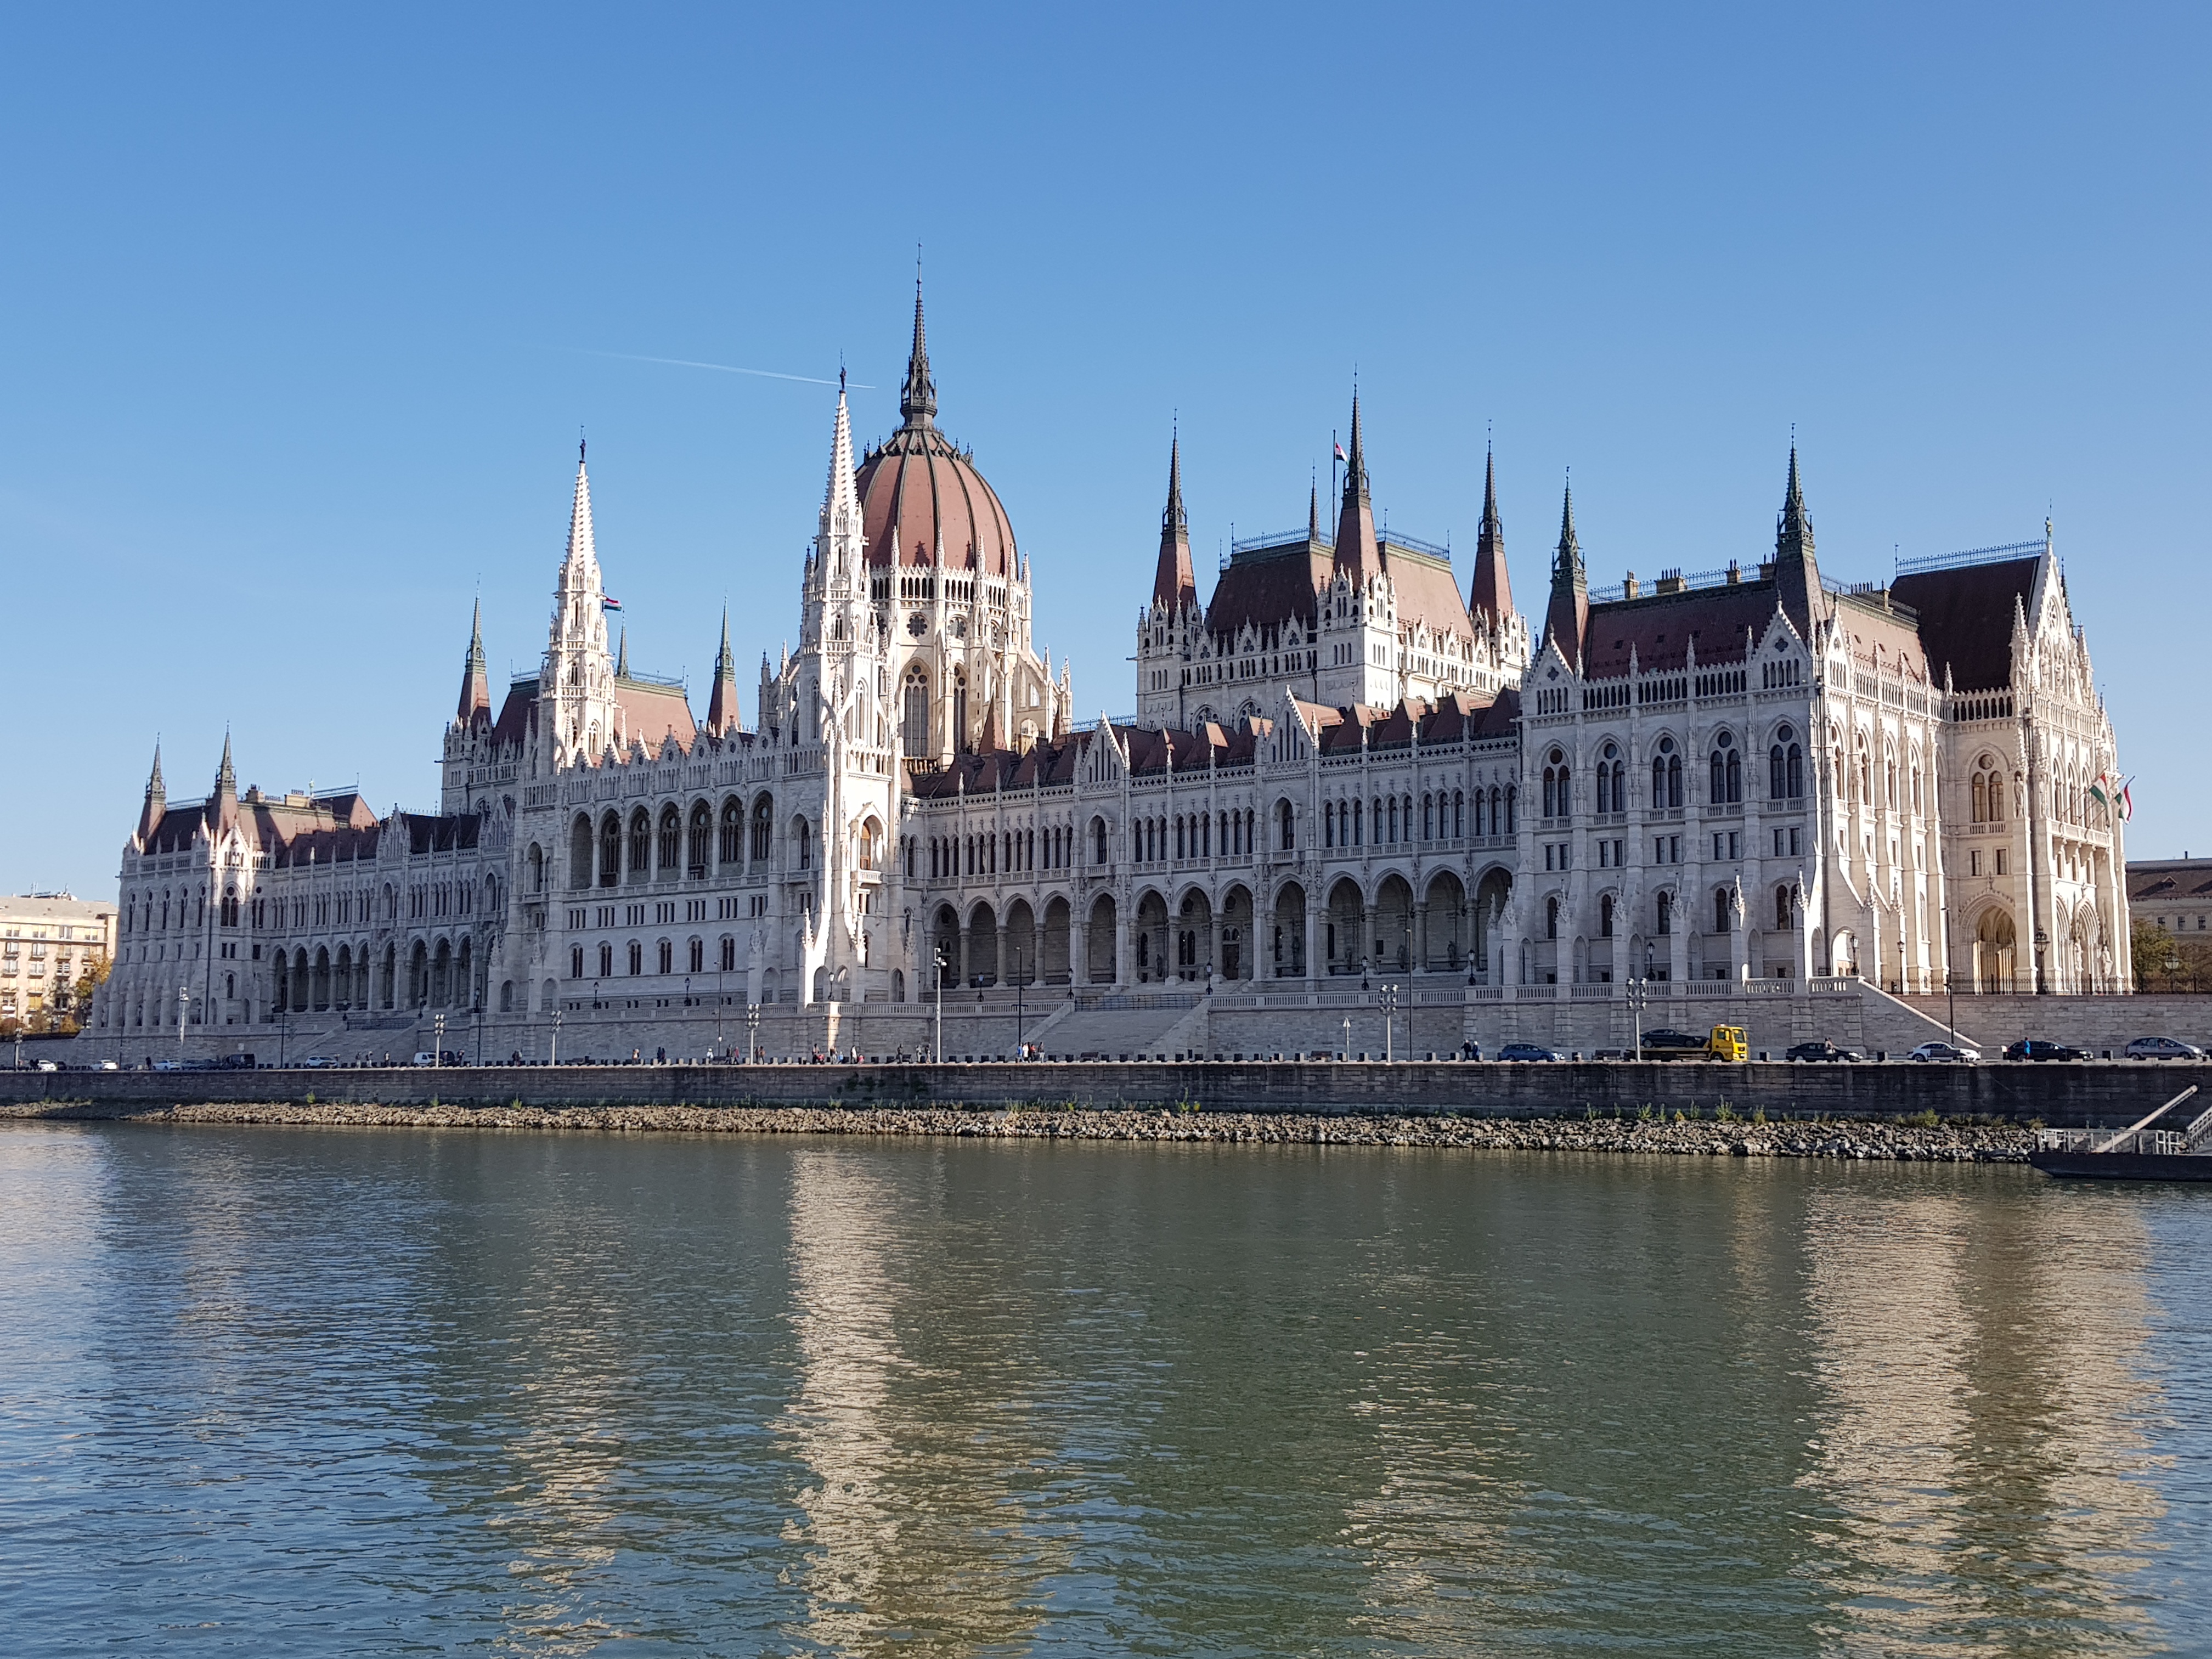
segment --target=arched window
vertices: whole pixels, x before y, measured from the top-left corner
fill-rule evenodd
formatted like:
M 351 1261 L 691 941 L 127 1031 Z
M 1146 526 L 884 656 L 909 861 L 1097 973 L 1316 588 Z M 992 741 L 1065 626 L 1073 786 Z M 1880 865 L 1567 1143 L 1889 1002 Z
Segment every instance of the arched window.
M 1421 799 L 1421 839 L 1425 842 L 1435 839 L 1435 823 L 1434 799 L 1429 793 L 1424 792 Z
M 872 871 L 877 868 L 881 836 L 880 827 L 872 817 L 862 823 L 859 838 L 859 867 L 865 871 Z
M 1680 806 L 1682 803 L 1681 788 L 1681 758 L 1672 737 L 1662 737 L 1656 745 L 1651 763 L 1652 779 L 1651 806 L 1655 810 Z
M 602 821 L 600 842 L 599 886 L 612 887 L 618 884 L 622 861 L 622 827 L 618 815 L 610 811 Z
M 968 732 L 968 692 L 964 666 L 954 669 L 954 688 L 952 698 L 952 746 L 955 752 L 964 753 L 969 751 Z
M 1710 759 L 1710 800 L 1716 804 L 1740 802 L 1741 799 L 1741 757 L 1730 732 L 1724 729 L 1718 733 Z
M 642 943 L 633 939 L 628 945 L 628 972 L 630 976 L 641 976 L 643 972 Z
M 660 816 L 658 849 L 658 868 L 664 872 L 672 873 L 678 867 L 682 824 L 681 817 L 674 804 L 665 805 Z
M 602 942 L 599 949 L 599 978 L 613 977 L 613 945 L 610 943 Z
M 665 976 L 673 971 L 673 951 L 672 941 L 665 939 L 658 942 L 657 955 L 659 973 Z
M 792 836 L 795 849 L 797 867 L 802 871 L 812 868 L 812 848 L 813 836 L 811 825 L 806 818 L 800 817 L 794 819 L 792 832 Z
M 1728 889 L 1716 889 L 1713 895 L 1714 907 L 1713 933 L 1724 933 L 1731 931 L 1730 925 L 1731 897 Z
M 1614 933 L 1614 916 L 1615 902 L 1614 896 L 1609 893 L 1601 896 L 1600 902 L 1600 933 L 1601 937 L 1611 938 Z
M 1972 775 L 1971 784 L 1971 816 L 1972 823 L 1978 823 L 1987 821 L 1987 805 L 1985 774 L 1977 770 Z
M 929 694 L 927 672 L 918 664 L 910 666 L 904 678 L 902 697 L 901 738 L 903 754 L 912 757 L 929 755 Z
M 1779 884 L 1775 890 L 1775 927 L 1777 930 L 1786 932 L 1790 929 L 1792 904 L 1791 890 L 1788 884 Z
M 228 885 L 223 890 L 219 907 L 219 922 L 221 927 L 228 928 L 238 927 L 239 921 L 239 902 L 235 887 Z
M 1549 751 L 1542 776 L 1543 816 L 1547 818 L 1566 816 L 1570 811 L 1569 771 L 1562 750 L 1555 747 Z
M 1663 936 L 1670 934 L 1673 907 L 1673 895 L 1669 891 L 1662 890 L 1656 895 L 1655 916 L 1655 933 Z
M 773 837 L 773 806 L 771 796 L 764 793 L 756 799 L 753 812 L 750 858 L 755 865 L 765 863 L 771 857 Z
M 1109 842 L 1107 826 L 1103 817 L 1096 817 L 1091 826 L 1094 848 L 1094 864 L 1103 866 L 1109 863 Z
M 1338 844 L 1336 806 L 1334 802 L 1325 802 L 1323 810 L 1324 822 L 1324 846 L 1332 848 Z
M 1595 810 L 1599 814 L 1619 813 L 1626 811 L 1625 784 L 1625 763 L 1620 760 L 1619 748 L 1614 743 L 1607 742 L 1601 751 L 1595 781 Z
M 718 842 L 718 862 L 724 866 L 738 865 L 742 860 L 744 851 L 744 811 L 741 804 L 733 798 L 726 799 L 721 809 Z
M 533 842 L 529 848 L 527 859 L 527 878 L 532 893 L 543 893 L 545 888 L 544 870 L 544 854 L 542 846 Z
M 1517 786 L 1508 785 L 1504 791 L 1504 827 L 1503 833 L 1510 835 L 1517 832 Z
M 1464 791 L 1455 790 L 1453 795 L 1453 824 L 1450 836 L 1456 840 L 1464 836 L 1465 794 Z
M 1769 794 L 1773 799 L 1796 799 L 1803 794 L 1803 771 L 1802 751 L 1793 726 L 1786 724 L 1778 729 L 1770 750 Z
M 703 940 L 694 937 L 688 942 L 688 971 L 694 973 L 703 972 L 704 950 Z
M 1295 850 L 1295 821 L 1292 805 L 1285 799 L 1279 801 L 1277 810 L 1279 849 L 1285 852 Z
M 629 858 L 628 868 L 632 874 L 641 874 L 649 872 L 652 850 L 651 819 L 642 806 L 633 811 L 629 828 Z
M 1558 939 L 1559 903 L 1557 896 L 1547 896 L 1546 902 L 1546 927 L 1547 939 Z

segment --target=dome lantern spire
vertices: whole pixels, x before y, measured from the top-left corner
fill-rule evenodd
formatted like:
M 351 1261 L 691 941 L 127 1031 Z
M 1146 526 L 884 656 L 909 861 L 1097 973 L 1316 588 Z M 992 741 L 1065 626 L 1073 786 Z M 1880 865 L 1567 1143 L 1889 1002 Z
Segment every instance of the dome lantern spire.
M 901 394 L 900 411 L 908 428 L 927 428 L 932 425 L 937 410 L 936 390 L 929 369 L 926 337 L 921 280 L 918 260 L 913 336 L 907 378 Z

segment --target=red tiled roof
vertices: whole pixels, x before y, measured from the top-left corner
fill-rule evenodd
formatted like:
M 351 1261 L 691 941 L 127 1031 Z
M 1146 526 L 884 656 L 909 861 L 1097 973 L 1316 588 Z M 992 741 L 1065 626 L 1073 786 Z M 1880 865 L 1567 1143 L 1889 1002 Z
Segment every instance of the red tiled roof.
M 1261 629 L 1296 620 L 1310 625 L 1317 616 L 1317 592 L 1332 577 L 1331 550 L 1318 540 L 1289 542 L 1237 557 L 1218 578 L 1206 612 L 1208 631 L 1216 635 L 1232 635 L 1247 625 Z
M 656 750 L 672 729 L 678 743 L 688 749 L 696 738 L 696 726 L 683 691 L 679 689 L 617 678 L 615 688 L 616 700 L 623 714 L 629 737 L 642 742 L 648 750 Z
M 1641 672 L 1682 668 L 1691 641 L 1695 641 L 1700 662 L 1742 662 L 1747 632 L 1762 637 L 1778 607 L 1777 586 L 1770 578 L 1591 605 L 1585 638 L 1585 674 L 1589 678 L 1613 678 L 1627 673 L 1632 647 Z
M 874 565 L 929 566 L 941 541 L 946 568 L 1006 575 L 1017 546 L 1009 519 L 994 489 L 967 458 L 932 427 L 908 426 L 869 455 L 858 470 L 855 487 L 861 501 L 868 562 Z

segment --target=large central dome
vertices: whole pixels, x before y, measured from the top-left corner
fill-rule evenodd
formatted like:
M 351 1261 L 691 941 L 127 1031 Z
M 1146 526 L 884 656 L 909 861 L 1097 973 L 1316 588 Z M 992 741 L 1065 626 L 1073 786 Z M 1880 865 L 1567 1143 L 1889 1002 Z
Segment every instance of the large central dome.
M 936 395 L 928 368 L 921 292 L 917 285 L 913 344 L 900 406 L 903 424 L 885 443 L 868 454 L 856 473 L 868 562 L 876 565 L 930 566 L 940 549 L 945 567 L 1005 577 L 1015 568 L 1015 539 L 1004 506 L 967 456 L 951 443 L 935 426 Z

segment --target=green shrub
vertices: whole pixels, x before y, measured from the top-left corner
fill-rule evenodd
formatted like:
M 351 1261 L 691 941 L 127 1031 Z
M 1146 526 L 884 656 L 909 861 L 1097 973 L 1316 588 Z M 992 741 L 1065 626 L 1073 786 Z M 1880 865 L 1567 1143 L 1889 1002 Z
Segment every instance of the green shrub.
M 1938 1127 L 1940 1121 L 1936 1113 L 1931 1109 L 1925 1109 L 1897 1121 L 1904 1127 L 1924 1129 L 1931 1129 Z

